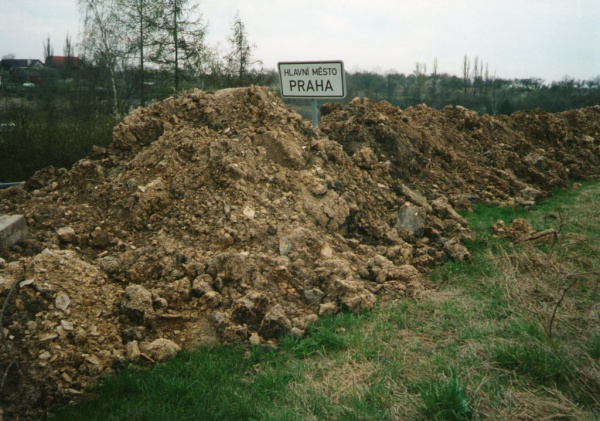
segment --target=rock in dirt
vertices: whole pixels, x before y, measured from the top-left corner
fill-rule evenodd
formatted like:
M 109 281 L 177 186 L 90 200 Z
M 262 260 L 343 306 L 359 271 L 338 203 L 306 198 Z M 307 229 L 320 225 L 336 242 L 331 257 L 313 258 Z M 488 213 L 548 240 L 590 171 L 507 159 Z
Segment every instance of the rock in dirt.
M 139 285 L 131 285 L 126 288 L 121 303 L 121 311 L 128 316 L 134 322 L 141 324 L 154 320 L 156 316 L 154 310 L 152 296 L 151 292 Z
M 522 218 L 517 218 L 507 227 L 504 221 L 500 220 L 490 227 L 495 236 L 506 238 L 514 242 L 522 243 L 541 244 L 553 244 L 558 238 L 558 233 L 554 228 L 540 231 L 533 228 L 529 222 Z
M 160 338 L 155 340 L 150 343 L 142 343 L 139 348 L 141 352 L 149 356 L 155 361 L 163 361 L 176 355 L 181 349 L 179 345 L 172 341 L 164 338 Z M 135 356 L 135 349 L 133 352 Z
M 21 241 L 26 240 L 28 232 L 26 219 L 21 215 L 4 215 L 0 214 L 0 247 L 11 247 Z

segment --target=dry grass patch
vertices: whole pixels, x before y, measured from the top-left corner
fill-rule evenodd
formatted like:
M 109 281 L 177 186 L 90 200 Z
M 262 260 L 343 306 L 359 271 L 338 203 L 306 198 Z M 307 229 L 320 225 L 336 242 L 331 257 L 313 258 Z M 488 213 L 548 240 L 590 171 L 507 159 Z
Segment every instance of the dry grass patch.
M 504 405 L 499 407 L 492 413 L 488 414 L 489 419 L 518 420 L 536 421 L 543 420 L 583 420 L 590 419 L 589 412 L 583 409 L 558 390 L 550 388 L 544 388 L 525 390 L 517 390 L 512 388 L 508 388 L 504 397 Z

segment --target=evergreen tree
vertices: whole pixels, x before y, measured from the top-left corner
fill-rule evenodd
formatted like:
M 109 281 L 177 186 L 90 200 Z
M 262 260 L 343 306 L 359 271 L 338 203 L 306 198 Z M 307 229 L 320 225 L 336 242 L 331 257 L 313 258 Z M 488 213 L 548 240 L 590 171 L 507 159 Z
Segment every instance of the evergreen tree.
M 231 35 L 228 39 L 230 50 L 225 59 L 226 70 L 225 72 L 228 86 L 246 86 L 252 84 L 258 83 L 263 74 L 262 62 L 258 60 L 253 60 L 252 51 L 256 46 L 249 43 L 245 26 L 238 13 L 237 13 L 233 22 Z M 256 65 L 260 66 L 259 70 L 253 74 L 251 68 Z
M 174 73 L 174 91 L 179 92 L 183 67 L 193 68 L 198 68 L 198 62 L 202 60 L 206 52 L 205 39 L 207 25 L 202 22 L 201 17 L 197 17 L 197 4 L 190 5 L 190 0 L 160 0 L 163 12 L 161 17 L 157 20 L 156 37 L 153 42 L 153 53 L 151 61 Z

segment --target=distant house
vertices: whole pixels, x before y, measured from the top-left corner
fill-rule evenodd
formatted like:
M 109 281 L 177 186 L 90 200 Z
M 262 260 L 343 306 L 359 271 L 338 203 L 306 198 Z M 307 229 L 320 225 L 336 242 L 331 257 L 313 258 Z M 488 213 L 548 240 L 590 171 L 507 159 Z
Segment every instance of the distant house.
M 55 56 L 48 56 L 45 61 L 45 66 L 53 68 L 59 70 L 63 70 L 69 67 L 72 69 L 78 69 L 80 60 L 79 57 Z
M 0 62 L 0 68 L 9 72 L 9 79 L 14 83 L 29 83 L 36 84 L 41 82 L 41 73 L 44 66 L 40 60 L 34 59 L 2 59 Z
M 0 68 L 7 70 L 17 69 L 30 70 L 38 70 L 42 69 L 44 65 L 40 60 L 36 59 L 2 59 L 0 62 Z

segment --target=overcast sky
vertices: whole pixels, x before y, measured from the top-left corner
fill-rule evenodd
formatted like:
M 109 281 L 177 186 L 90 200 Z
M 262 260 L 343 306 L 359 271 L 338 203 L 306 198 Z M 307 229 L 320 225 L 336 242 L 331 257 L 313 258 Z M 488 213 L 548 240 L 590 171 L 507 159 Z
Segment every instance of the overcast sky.
M 407 74 L 413 71 L 417 62 L 426 63 L 428 73 L 432 71 L 434 59 L 438 59 L 438 72 L 460 75 L 463 57 L 467 55 L 472 61 L 476 57 L 488 64 L 490 73 L 502 78 L 540 77 L 548 82 L 568 76 L 578 79 L 590 79 L 600 76 L 600 0 L 204 0 L 199 2 L 204 19 L 209 25 L 208 43 L 213 46 L 220 42 L 224 48 L 237 10 L 245 24 L 250 41 L 256 45 L 255 57 L 262 60 L 266 68 L 275 69 L 279 61 L 343 60 L 347 70 L 396 71 Z M 66 35 L 70 34 L 74 44 L 79 40 L 80 26 L 76 0 L 0 0 L 0 57 L 13 53 L 18 58 L 42 58 L 44 41 L 49 35 L 56 55 L 62 55 Z

